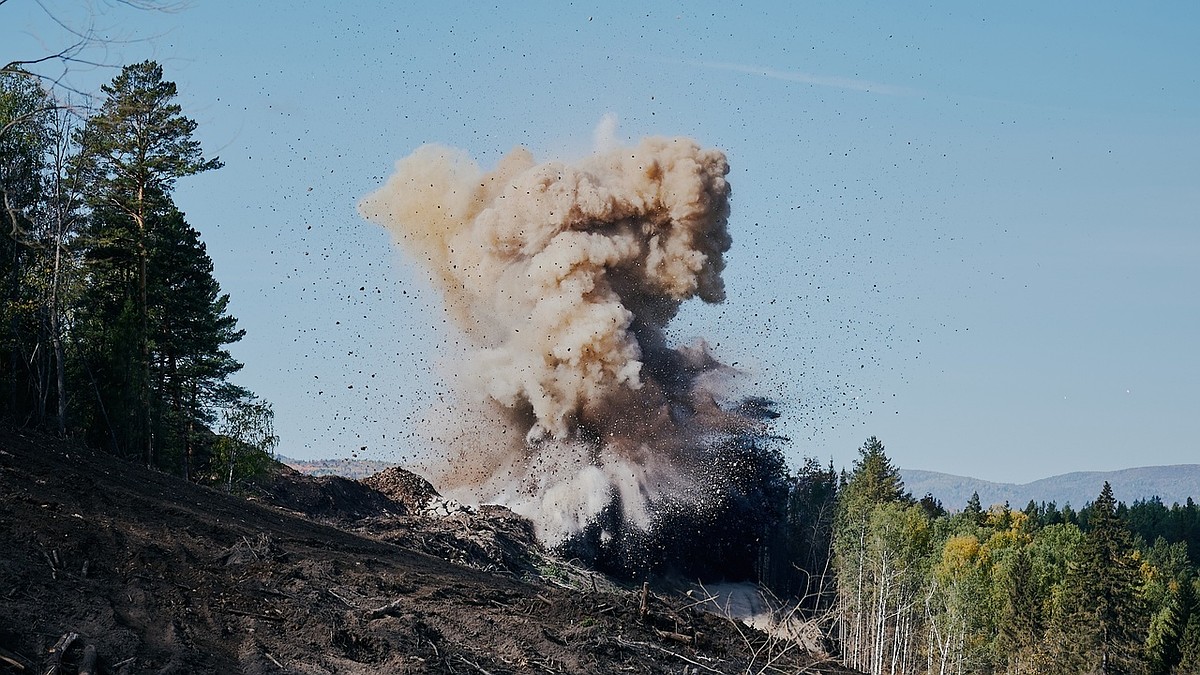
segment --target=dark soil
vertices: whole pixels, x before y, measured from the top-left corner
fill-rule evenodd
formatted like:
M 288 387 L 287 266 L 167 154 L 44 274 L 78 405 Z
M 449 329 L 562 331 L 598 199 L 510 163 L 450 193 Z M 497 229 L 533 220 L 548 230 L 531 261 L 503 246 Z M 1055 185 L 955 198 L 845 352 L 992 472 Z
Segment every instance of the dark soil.
M 420 478 L 395 473 L 367 483 L 284 472 L 252 491 L 250 499 L 233 496 L 37 434 L 0 427 L 0 673 L 61 673 L 78 674 L 86 647 L 96 648 L 99 673 L 560 673 L 849 672 L 725 619 L 686 608 L 686 599 L 651 593 L 643 616 L 640 588 L 624 590 L 607 582 L 573 591 L 555 584 L 547 555 L 536 546 L 527 522 L 499 507 L 434 516 L 422 513 Z M 51 649 L 72 632 L 78 635 L 63 651 Z

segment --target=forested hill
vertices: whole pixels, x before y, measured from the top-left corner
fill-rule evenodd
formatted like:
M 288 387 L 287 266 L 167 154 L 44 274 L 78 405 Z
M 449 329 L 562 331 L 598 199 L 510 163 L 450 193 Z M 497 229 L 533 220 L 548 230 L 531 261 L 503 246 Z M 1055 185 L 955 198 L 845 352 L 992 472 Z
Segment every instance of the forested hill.
M 901 469 L 902 477 L 906 488 L 918 499 L 929 492 L 951 511 L 961 510 L 974 492 L 978 492 L 983 507 L 1008 501 L 1013 508 L 1023 508 L 1031 499 L 1038 503 L 1054 501 L 1059 507 L 1068 504 L 1077 509 L 1094 500 L 1104 482 L 1109 482 L 1117 499 L 1131 505 L 1136 500 L 1158 496 L 1167 507 L 1176 502 L 1184 504 L 1189 496 L 1200 502 L 1200 464 L 1143 467 L 1107 472 L 1075 472 L 1047 478 L 1025 484 L 1000 483 L 926 470 Z M 360 479 L 394 465 L 390 462 L 352 459 L 297 460 L 279 456 L 280 461 L 303 473 L 316 476 L 336 475 L 353 479 Z
M 1200 501 L 1200 464 L 1143 467 L 1107 472 L 1075 472 L 1051 477 L 1024 484 L 1001 483 L 925 470 L 901 469 L 906 488 L 918 498 L 928 493 L 940 500 L 946 508 L 954 511 L 962 508 L 976 491 L 983 507 L 1007 501 L 1013 508 L 1022 508 L 1031 500 L 1038 502 L 1054 502 L 1060 506 L 1068 504 L 1076 508 L 1094 500 L 1104 482 L 1108 481 L 1117 500 L 1129 503 L 1158 496 L 1167 507 L 1176 502 L 1184 504 L 1189 497 Z

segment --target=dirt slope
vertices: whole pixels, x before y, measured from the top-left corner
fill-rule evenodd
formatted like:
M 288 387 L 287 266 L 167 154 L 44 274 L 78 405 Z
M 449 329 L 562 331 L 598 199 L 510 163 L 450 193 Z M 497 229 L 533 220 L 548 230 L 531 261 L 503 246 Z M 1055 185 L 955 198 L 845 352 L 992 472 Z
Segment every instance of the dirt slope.
M 327 489 L 292 475 L 293 490 L 320 504 L 348 493 L 359 507 L 340 507 L 330 525 L 275 507 L 231 496 L 31 433 L 0 427 L 0 673 L 44 673 L 55 657 L 51 649 L 65 633 L 79 636 L 62 654 L 57 673 L 78 673 L 86 646 L 95 646 L 99 673 L 601 673 L 760 672 L 766 665 L 794 672 L 849 672 L 829 665 L 812 668 L 812 657 L 717 617 L 684 608 L 684 602 L 651 594 L 647 617 L 640 616 L 640 591 L 577 591 L 448 562 L 387 541 L 423 541 L 420 519 L 403 505 L 358 483 Z

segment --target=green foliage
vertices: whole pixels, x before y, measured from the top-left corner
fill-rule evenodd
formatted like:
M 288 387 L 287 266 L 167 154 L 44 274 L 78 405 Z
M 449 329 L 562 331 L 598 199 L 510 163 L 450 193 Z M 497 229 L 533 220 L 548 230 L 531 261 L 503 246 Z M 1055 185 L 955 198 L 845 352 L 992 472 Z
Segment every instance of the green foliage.
M 912 498 L 905 490 L 900 471 L 886 455 L 884 445 L 872 435 L 859 450 L 859 456 L 843 491 L 841 501 L 848 509 L 893 502 L 911 502 Z
M 102 91 L 105 98 L 97 111 L 79 124 L 39 87 L 36 79 L 17 71 L 0 72 L 0 183 L 6 236 L 0 239 L 0 412 L 18 424 L 53 426 L 61 434 L 76 434 L 92 445 L 191 477 L 210 470 L 217 438 L 210 431 L 219 410 L 249 399 L 248 393 L 228 380 L 241 366 L 226 349 L 243 336 L 213 275 L 213 266 L 198 233 L 174 205 L 171 193 L 178 178 L 221 167 L 220 160 L 205 158 L 193 134 L 197 124 L 182 114 L 175 84 L 164 79 L 161 66 L 149 61 L 125 67 Z M 253 453 L 243 453 L 243 465 Z
M 16 237 L 31 226 L 43 186 L 43 174 L 46 150 L 52 141 L 51 115 L 52 108 L 48 95 L 33 78 L 18 70 L 0 73 L 0 190 L 0 204 L 3 208 L 5 231 Z
M 1063 596 L 1057 608 L 1051 645 L 1057 660 L 1069 672 L 1095 672 L 1098 668 L 1110 673 L 1145 673 L 1144 647 L 1147 621 L 1141 595 L 1142 579 L 1141 565 L 1129 534 L 1116 515 L 1116 504 L 1107 481 L 1089 514 L 1090 527 L 1068 568 L 1063 584 Z
M 97 114 L 89 118 L 76 139 L 83 150 L 81 168 L 90 178 L 94 203 L 111 205 L 132 216 L 151 211 L 155 203 L 169 195 L 177 178 L 222 167 L 218 159 L 204 159 L 199 143 L 191 137 L 197 126 L 196 122 L 184 116 L 180 105 L 174 102 L 177 92 L 175 83 L 163 79 L 162 67 L 152 60 L 124 67 L 121 73 L 109 84 L 101 86 L 106 98 Z
M 40 357 L 39 348 L 44 347 L 44 287 L 37 282 L 44 258 L 37 235 L 43 221 L 46 156 L 53 139 L 52 119 L 46 94 L 35 80 L 20 71 L 0 72 L 0 232 L 0 322 L 0 406 L 15 422 L 39 417 L 47 395 L 46 361 Z
M 182 213 L 171 210 L 156 229 L 149 269 L 149 297 L 152 363 L 152 377 L 156 403 L 156 434 L 165 447 L 175 449 L 183 475 L 189 475 L 196 453 L 197 429 L 214 421 L 210 410 L 227 406 L 243 397 L 245 392 L 229 383 L 228 378 L 242 367 L 224 347 L 241 339 L 245 332 L 236 328 L 236 320 L 226 313 L 229 297 L 220 293 L 220 288 L 212 274 L 212 263 L 198 234 L 184 219 Z
M 228 302 L 212 275 L 212 264 L 198 235 L 172 203 L 170 192 L 178 178 L 221 167 L 219 160 L 203 158 L 199 143 L 191 137 L 197 124 L 182 114 L 174 83 L 163 80 L 161 66 L 150 61 L 128 66 L 103 90 L 107 97 L 100 109 L 75 136 L 82 152 L 78 171 L 84 177 L 92 210 L 84 235 L 83 255 L 90 279 L 79 315 L 80 334 L 86 346 L 85 364 L 97 394 L 85 403 L 84 419 L 107 421 L 89 428 L 93 443 L 104 437 L 122 454 L 142 454 L 147 463 L 191 475 L 195 463 L 203 464 L 203 433 L 213 421 L 212 410 L 241 398 L 246 393 L 228 383 L 228 378 L 241 367 L 223 347 L 243 337 L 227 310 Z
M 1200 587 L 1200 580 L 1195 580 L 1190 586 L 1191 605 L 1187 612 L 1187 618 L 1179 640 L 1179 661 L 1171 670 L 1172 675 L 1180 675 L 1200 673 Z
M 978 492 L 973 492 L 965 507 L 963 512 L 964 516 L 976 525 L 983 525 L 985 521 L 985 516 L 980 501 Z
M 191 270 L 181 283 L 196 285 L 196 276 L 211 277 L 211 263 L 189 235 L 189 229 L 171 201 L 170 192 L 178 178 L 221 167 L 219 159 L 204 159 L 198 142 L 191 137 L 197 124 L 185 116 L 175 100 L 176 84 L 163 79 L 162 67 L 150 60 L 126 67 L 103 91 L 106 97 L 100 109 L 78 132 L 75 139 L 81 149 L 78 170 L 85 183 L 93 215 L 88 231 L 85 257 L 96 263 L 96 271 L 101 274 L 89 287 L 111 306 L 118 299 L 132 302 L 132 334 L 136 348 L 135 369 L 126 377 L 107 384 L 127 390 L 116 395 L 127 401 L 132 393 L 137 403 L 132 415 L 122 406 L 119 416 L 107 415 L 117 445 L 142 452 L 147 465 L 166 465 L 166 458 L 156 456 L 156 445 L 164 424 L 164 399 L 168 399 L 170 437 L 177 443 L 167 448 L 182 456 L 182 473 L 187 476 L 191 450 L 187 425 L 200 407 L 199 396 L 186 391 L 187 404 L 177 390 L 164 397 L 163 369 L 178 375 L 174 355 L 157 349 L 165 336 L 180 336 L 188 323 L 205 323 L 203 314 L 224 309 L 198 306 L 194 296 L 174 302 L 169 291 L 174 275 Z M 209 283 L 202 277 L 193 293 L 207 294 Z M 220 317 L 207 323 L 220 334 Z M 184 414 L 186 405 L 194 414 Z M 222 337 L 234 335 L 226 330 Z
M 1182 659 L 1182 646 L 1183 635 L 1191 614 L 1194 598 L 1191 592 L 1192 587 L 1190 583 L 1174 583 L 1169 586 L 1169 591 L 1153 616 L 1150 622 L 1146 646 L 1148 669 L 1152 675 L 1167 675 L 1179 665 Z
M 233 403 L 222 411 L 220 429 L 215 445 L 214 461 L 209 479 L 224 483 L 229 490 L 238 482 L 262 475 L 274 462 L 274 450 L 278 443 L 278 438 L 274 433 L 274 414 L 271 405 L 253 397 Z
M 1083 532 L 1074 524 L 1059 523 L 1038 530 L 1028 548 L 1035 571 L 1035 576 L 1044 590 L 1043 600 L 1044 615 L 1053 617 L 1062 605 L 1062 590 L 1069 566 L 1070 561 L 1074 560 L 1084 538 Z
M 1013 673 L 1035 673 L 1042 672 L 1043 661 L 1040 657 L 1040 647 L 1044 636 L 1046 620 L 1042 599 L 1046 593 L 1039 583 L 1030 554 L 1024 550 L 1018 550 L 999 581 L 1003 597 L 1003 603 L 996 642 L 997 653 L 1004 655 L 1009 671 Z
M 914 630 L 928 574 L 932 532 L 929 513 L 906 492 L 898 468 L 891 463 L 878 439 L 872 436 L 859 450 L 859 457 L 840 491 L 834 536 L 835 568 L 839 586 L 838 629 L 843 657 L 850 667 L 875 672 L 894 654 L 915 655 L 919 633 Z
M 1158 497 L 1147 500 L 1137 500 L 1126 511 L 1122 518 L 1129 530 L 1144 542 L 1152 542 L 1161 537 L 1171 544 L 1182 543 L 1185 547 L 1188 558 L 1193 561 L 1200 560 L 1200 507 L 1190 498 L 1183 504 L 1175 503 L 1168 509 Z
M 1169 509 L 1154 499 L 1127 507 L 1115 501 L 1109 484 L 1077 514 L 1067 506 L 1030 503 L 1018 512 L 1003 504 L 986 510 L 973 498 L 960 513 L 945 514 L 913 503 L 903 490 L 876 438 L 863 447 L 853 471 L 843 476 L 834 546 L 838 586 L 837 631 L 843 658 L 849 666 L 871 673 L 978 673 L 1035 674 L 1132 673 L 1171 674 L 1200 672 L 1200 611 L 1195 564 L 1189 553 L 1192 502 Z M 1161 533 L 1153 540 L 1132 537 L 1130 523 L 1141 533 Z
M 821 616 L 835 601 L 835 585 L 832 568 L 833 535 L 837 504 L 838 477 L 832 466 L 824 467 L 815 459 L 807 458 L 790 483 L 783 516 L 773 534 L 774 540 L 766 549 L 769 553 L 761 579 L 779 597 L 800 597 L 802 610 L 809 616 Z

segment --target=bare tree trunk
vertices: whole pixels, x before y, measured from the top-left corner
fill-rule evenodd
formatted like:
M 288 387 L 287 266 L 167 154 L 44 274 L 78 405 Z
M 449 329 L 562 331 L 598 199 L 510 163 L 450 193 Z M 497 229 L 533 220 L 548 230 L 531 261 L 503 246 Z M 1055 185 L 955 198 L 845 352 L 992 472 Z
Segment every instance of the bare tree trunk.
M 138 256 L 138 283 L 139 303 L 138 308 L 140 328 L 139 333 L 139 358 L 140 378 L 138 395 L 146 466 L 152 469 L 154 465 L 154 446 L 152 434 L 152 421 L 150 397 L 150 360 L 148 304 L 148 253 L 146 240 L 148 235 L 143 212 L 134 217 L 139 231 Z M 139 188 L 138 198 L 139 210 L 144 196 L 143 189 Z
M 56 137 L 54 148 L 54 202 L 53 211 L 55 220 L 54 247 L 49 314 L 51 335 L 55 364 L 56 394 L 56 428 L 60 438 L 66 436 L 67 399 L 65 369 L 65 353 L 62 336 L 60 291 L 62 283 L 62 255 L 68 230 L 71 225 L 74 195 L 78 193 L 65 184 L 67 178 L 72 126 L 70 113 L 63 109 L 58 109 L 54 120 Z
M 229 491 L 232 491 L 232 485 L 236 455 L 236 443 L 232 442 L 229 445 L 229 459 L 228 476 L 227 487 Z
M 873 622 L 875 627 L 875 637 L 872 655 L 872 666 L 871 671 L 877 675 L 882 675 L 884 651 L 885 653 L 887 626 L 887 608 L 889 585 L 886 552 L 881 550 L 880 554 L 878 578 L 876 584 L 878 589 L 875 607 L 875 614 Z
M 171 396 L 171 405 L 176 418 L 176 431 L 183 446 L 181 450 L 181 469 L 184 480 L 189 480 L 189 459 L 187 451 L 185 438 L 186 434 L 185 423 L 183 416 L 183 399 L 179 380 L 177 358 L 173 352 L 167 358 L 166 369 L 169 376 L 169 384 L 162 385 L 164 393 L 169 388 Z M 165 330 L 170 331 L 172 327 L 168 325 Z
M 195 412 L 197 408 L 197 393 L 194 381 L 191 388 L 187 420 L 184 429 L 184 439 L 183 437 L 185 464 L 185 480 L 189 477 L 192 472 L 193 462 L 193 445 L 195 417 Z
M 54 244 L 55 248 L 51 294 L 49 305 L 49 317 L 50 329 L 55 365 L 56 395 L 56 424 L 58 437 L 62 438 L 66 436 L 66 394 L 64 352 L 62 341 L 58 295 L 59 291 L 61 256 L 63 230 L 61 218 L 59 218 Z
M 856 626 L 857 638 L 856 643 L 855 668 L 864 669 L 867 663 L 868 636 L 865 597 L 866 539 L 866 522 L 860 526 L 860 532 L 856 608 Z

